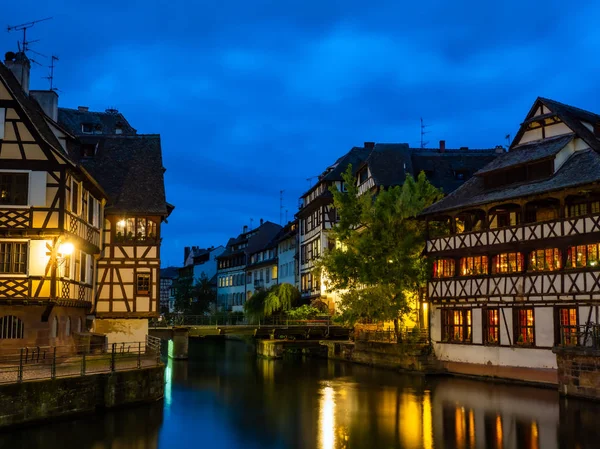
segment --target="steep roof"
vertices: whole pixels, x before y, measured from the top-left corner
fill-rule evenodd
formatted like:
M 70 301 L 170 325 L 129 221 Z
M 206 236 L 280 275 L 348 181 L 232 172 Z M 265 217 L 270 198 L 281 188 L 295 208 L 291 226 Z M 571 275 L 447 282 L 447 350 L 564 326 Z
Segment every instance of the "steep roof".
M 528 143 L 514 147 L 508 152 L 503 154 L 478 171 L 479 175 L 485 174 L 504 169 L 528 163 L 542 160 L 554 156 L 570 142 L 574 139 L 575 135 L 572 133 L 569 134 L 534 142 Z
M 37 102 L 25 94 L 19 82 L 14 75 L 11 70 L 2 63 L 0 63 L 0 76 L 9 92 L 17 102 L 42 139 L 51 147 L 54 152 L 59 154 L 61 158 L 72 164 L 72 162 L 68 157 L 57 138 L 50 128 L 47 122 L 43 111 Z
M 111 136 L 97 136 L 97 151 L 93 158 L 84 158 L 79 161 L 92 175 L 109 194 L 109 202 L 107 206 L 107 213 L 118 213 L 160 215 L 164 217 L 168 215 L 167 204 L 165 194 L 161 144 L 159 135 L 115 135 Z
M 460 188 L 423 211 L 421 215 L 429 215 L 461 208 L 473 207 L 492 202 L 508 200 L 521 197 L 564 189 L 592 183 L 600 182 L 600 155 L 591 149 L 575 152 L 561 167 L 555 175 L 545 180 L 510 186 L 500 189 L 491 191 L 484 189 L 484 181 L 482 177 L 474 176 Z
M 438 149 L 409 148 L 408 144 L 376 144 L 373 150 L 363 165 L 367 165 L 376 185 L 388 187 L 403 184 L 407 174 L 417 177 L 421 171 L 425 171 L 429 180 L 432 184 L 448 193 L 454 190 L 479 169 L 499 156 L 495 149 L 470 150 L 456 149 L 447 149 L 442 152 Z M 457 179 L 456 174 L 457 170 L 465 173 L 465 180 Z
M 266 221 L 254 230 L 242 233 L 235 238 L 229 238 L 226 249 L 217 259 L 223 258 L 235 254 L 247 254 L 247 255 L 269 248 L 271 243 L 282 228 L 281 226 L 270 221 Z M 247 246 L 240 250 L 233 250 L 233 246 L 247 241 Z
M 58 121 L 70 130 L 74 135 L 90 135 L 82 132 L 82 125 L 87 124 L 100 127 L 99 134 L 116 134 L 117 125 L 120 125 L 121 135 L 135 135 L 136 131 L 129 123 L 123 115 L 123 114 L 113 109 L 109 109 L 103 112 L 65 108 L 58 108 Z
M 161 278 L 170 279 L 174 279 L 178 277 L 179 273 L 179 267 L 166 267 L 168 268 L 164 268 L 160 269 L 160 276 Z

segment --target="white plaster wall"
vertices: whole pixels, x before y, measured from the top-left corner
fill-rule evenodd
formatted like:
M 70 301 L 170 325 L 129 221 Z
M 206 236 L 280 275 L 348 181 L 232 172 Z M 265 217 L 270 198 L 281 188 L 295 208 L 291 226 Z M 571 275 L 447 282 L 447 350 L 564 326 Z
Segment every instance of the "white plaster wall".
M 523 144 L 529 142 L 542 139 L 542 132 L 541 128 L 537 128 L 535 129 L 526 131 L 519 142 L 519 144 Z
M 45 207 L 51 205 L 46 205 L 46 188 L 47 172 L 34 171 L 30 173 L 29 182 L 30 191 L 29 196 L 30 205 L 34 206 L 38 206 Z
M 474 345 L 447 344 L 443 343 L 434 343 L 435 354 L 439 360 L 466 363 L 521 367 L 536 368 L 548 368 L 557 369 L 556 358 L 550 349 L 523 348 Z
M 46 267 L 49 261 L 49 255 L 47 255 L 48 251 L 45 245 L 51 243 L 50 241 L 42 240 L 31 240 L 29 243 L 29 269 L 28 274 L 34 276 L 44 276 Z
M 553 308 L 549 307 L 537 307 L 534 309 L 535 329 L 535 346 L 541 346 L 550 347 L 554 345 L 554 317 Z
M 560 135 L 568 134 L 574 132 L 563 122 L 551 125 L 545 127 L 545 134 L 546 138 L 548 138 Z

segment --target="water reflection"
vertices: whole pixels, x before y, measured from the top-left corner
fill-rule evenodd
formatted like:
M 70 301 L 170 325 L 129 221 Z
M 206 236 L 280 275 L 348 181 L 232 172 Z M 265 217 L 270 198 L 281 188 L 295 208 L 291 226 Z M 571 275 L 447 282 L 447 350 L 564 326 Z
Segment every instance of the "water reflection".
M 597 448 L 600 440 L 600 426 L 595 422 L 600 411 L 599 404 L 560 399 L 555 391 L 455 379 L 409 376 L 331 361 L 292 358 L 281 361 L 259 360 L 244 344 L 235 342 L 221 343 L 195 342 L 190 346 L 190 362 L 168 362 L 164 403 L 51 424 L 0 435 L 0 448 L 65 449 L 73 448 L 162 449 L 201 447 L 225 449 L 314 449 L 371 449 L 384 448 L 407 449 L 544 449 Z

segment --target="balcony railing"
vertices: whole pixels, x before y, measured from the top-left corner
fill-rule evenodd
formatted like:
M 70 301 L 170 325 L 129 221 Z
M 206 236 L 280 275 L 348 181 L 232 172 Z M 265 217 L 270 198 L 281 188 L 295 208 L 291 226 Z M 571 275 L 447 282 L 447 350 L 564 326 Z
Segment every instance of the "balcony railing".
M 21 229 L 27 229 L 31 228 L 33 208 L 0 208 L 0 228 Z
M 509 227 L 469 232 L 431 239 L 427 243 L 427 252 L 429 253 L 481 246 L 489 246 L 535 240 L 564 237 L 596 232 L 600 232 L 600 214 L 590 216 L 566 218 L 536 223 L 529 223 Z
M 370 176 L 369 178 L 358 186 L 358 195 L 361 195 L 368 191 L 370 191 L 375 185 L 374 179 Z
M 67 211 L 67 230 L 68 232 L 77 236 L 91 244 L 99 248 L 100 242 L 100 231 L 92 226 L 83 219 Z
M 589 294 L 600 293 L 600 270 L 562 270 L 558 272 L 529 272 L 516 275 L 492 275 L 444 280 L 433 280 L 428 282 L 428 298 L 433 299 L 458 299 L 497 296 L 552 296 Z
M 561 339 L 560 346 L 567 347 L 579 347 L 589 349 L 600 349 L 600 325 L 594 323 L 590 323 L 586 325 L 581 325 L 561 326 L 560 331 Z

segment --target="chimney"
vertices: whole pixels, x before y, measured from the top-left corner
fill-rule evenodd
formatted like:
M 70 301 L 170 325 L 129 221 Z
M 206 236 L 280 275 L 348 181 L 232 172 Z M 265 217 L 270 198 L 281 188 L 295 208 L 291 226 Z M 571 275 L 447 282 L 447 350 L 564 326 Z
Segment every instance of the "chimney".
M 248 227 L 249 226 L 245 225 L 243 227 L 243 232 L 244 234 L 248 232 Z
M 264 222 L 262 217 L 261 219 L 260 217 L 260 226 L 262 226 Z
M 191 251 L 190 247 L 186 246 L 185 248 L 184 246 L 184 265 L 186 261 Z
M 460 150 L 463 151 L 468 151 L 468 147 L 464 146 L 465 147 L 460 147 Z
M 78 111 L 83 112 L 87 112 L 89 111 L 89 107 L 85 106 L 78 106 Z
M 499 154 L 502 153 L 506 152 L 505 151 L 504 147 L 501 145 L 497 145 L 495 148 L 495 152 Z
M 56 122 L 58 121 L 58 95 L 55 91 L 51 90 L 30 90 L 30 96 L 34 98 L 39 104 L 42 109 L 46 115 Z
M 29 94 L 30 74 L 30 62 L 26 55 L 22 52 L 15 53 L 13 52 L 7 52 L 5 55 L 5 59 L 4 63 L 12 72 L 19 82 L 22 88 L 26 94 Z
M 370 150 L 374 149 L 375 143 L 376 142 L 364 142 L 364 148 L 366 149 L 370 149 Z
M 439 143 L 439 152 L 441 153 L 445 153 L 446 148 L 445 145 L 445 140 L 440 140 Z

